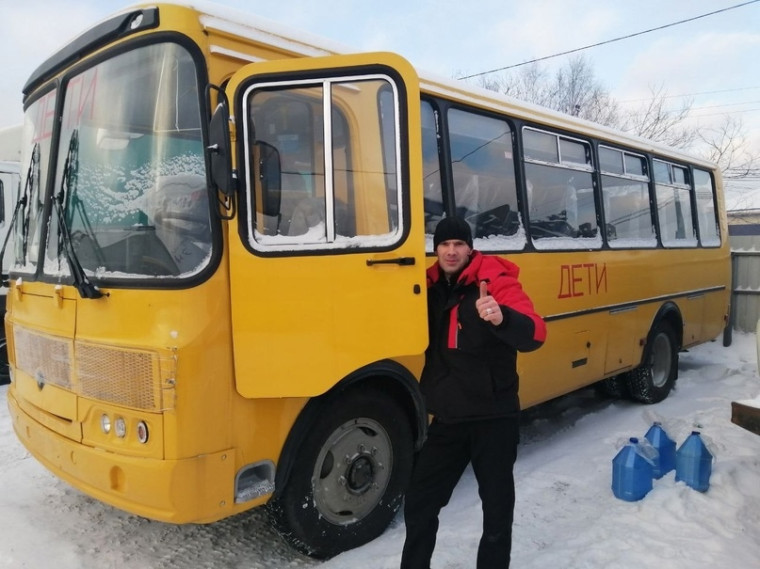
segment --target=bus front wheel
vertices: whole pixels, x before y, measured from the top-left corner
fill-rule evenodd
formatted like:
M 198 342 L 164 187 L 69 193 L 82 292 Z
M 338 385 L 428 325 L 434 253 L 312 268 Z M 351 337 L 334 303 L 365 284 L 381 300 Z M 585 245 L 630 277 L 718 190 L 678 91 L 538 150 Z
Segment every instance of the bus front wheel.
M 401 407 L 386 395 L 372 390 L 354 392 L 339 398 L 320 414 L 323 419 L 316 424 L 302 444 L 286 487 L 278 498 L 269 503 L 268 511 L 275 525 L 286 540 L 299 551 L 316 558 L 327 558 L 364 544 L 379 536 L 392 520 L 400 506 L 411 471 L 413 456 L 412 432 L 409 421 Z
M 666 398 L 674 386 L 677 377 L 678 367 L 678 349 L 676 335 L 671 325 L 663 320 L 654 326 L 650 332 L 644 350 L 642 365 L 628 373 L 628 384 L 629 392 L 632 398 L 643 403 L 650 404 L 660 402 Z

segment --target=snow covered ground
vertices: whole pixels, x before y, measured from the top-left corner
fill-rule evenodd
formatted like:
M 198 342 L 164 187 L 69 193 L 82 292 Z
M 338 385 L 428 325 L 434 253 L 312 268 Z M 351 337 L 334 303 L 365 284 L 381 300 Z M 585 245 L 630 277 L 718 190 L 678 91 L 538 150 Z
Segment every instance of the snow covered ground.
M 730 401 L 756 398 L 760 393 L 754 334 L 735 334 L 730 349 L 716 341 L 681 355 L 678 387 L 665 402 L 652 406 L 601 400 L 587 389 L 527 413 L 516 469 L 517 498 L 512 567 L 523 569 L 620 569 L 650 567 L 673 569 L 760 568 L 760 438 L 730 423 Z M 322 563 L 291 552 L 267 525 L 260 510 L 207 526 L 172 526 L 128 515 L 88 498 L 47 473 L 16 441 L 4 402 L 7 385 L 0 388 L 0 481 L 0 569 L 52 567 L 59 569 L 257 568 L 388 569 L 397 567 L 405 534 L 400 515 L 385 534 L 370 544 Z M 674 481 L 673 472 L 655 482 L 653 491 L 639 503 L 618 501 L 611 493 L 611 460 L 629 436 L 642 436 L 654 420 L 660 420 L 679 445 L 697 423 L 716 454 L 710 488 L 704 495 Z M 432 563 L 435 569 L 472 569 L 480 530 L 480 506 L 473 474 L 468 469 L 442 516 L 437 549 Z

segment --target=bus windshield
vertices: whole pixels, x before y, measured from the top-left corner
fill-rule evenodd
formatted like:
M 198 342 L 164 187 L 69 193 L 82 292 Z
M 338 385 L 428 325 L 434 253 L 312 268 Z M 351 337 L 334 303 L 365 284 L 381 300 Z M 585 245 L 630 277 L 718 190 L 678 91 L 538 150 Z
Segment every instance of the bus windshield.
M 54 277 L 70 274 L 72 253 L 88 277 L 115 279 L 158 277 L 188 277 L 201 271 L 211 257 L 210 211 L 204 163 L 197 75 L 193 59 L 183 47 L 170 42 L 143 47 L 114 57 L 69 78 L 62 86 L 63 108 L 52 197 L 49 230 L 45 223 L 29 227 L 39 235 L 23 236 L 26 242 L 46 242 L 42 272 Z M 54 134 L 39 115 L 45 111 L 34 106 L 27 109 L 27 130 L 34 130 L 33 138 L 43 139 Z M 16 260 L 22 267 L 37 266 L 36 248 L 25 247 L 26 258 Z M 47 236 L 38 233 L 47 230 Z

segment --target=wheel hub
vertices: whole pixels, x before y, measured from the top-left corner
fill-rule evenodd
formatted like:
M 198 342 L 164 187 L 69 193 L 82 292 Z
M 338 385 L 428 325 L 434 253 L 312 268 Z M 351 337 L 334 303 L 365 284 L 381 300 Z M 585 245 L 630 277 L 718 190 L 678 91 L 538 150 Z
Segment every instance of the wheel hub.
M 313 478 L 313 490 L 315 504 L 321 516 L 335 525 L 344 525 L 354 523 L 368 515 L 382 499 L 392 472 L 393 451 L 390 439 L 384 428 L 374 420 L 367 418 L 353 420 L 339 427 L 325 442 L 315 464 Z
M 375 467 L 374 462 L 370 456 L 364 455 L 360 455 L 349 465 L 346 477 L 348 490 L 358 494 L 365 492 L 374 481 Z
M 659 334 L 654 340 L 652 352 L 652 360 L 651 369 L 653 386 L 662 387 L 667 382 L 670 372 L 671 364 L 671 349 L 668 337 L 663 334 Z

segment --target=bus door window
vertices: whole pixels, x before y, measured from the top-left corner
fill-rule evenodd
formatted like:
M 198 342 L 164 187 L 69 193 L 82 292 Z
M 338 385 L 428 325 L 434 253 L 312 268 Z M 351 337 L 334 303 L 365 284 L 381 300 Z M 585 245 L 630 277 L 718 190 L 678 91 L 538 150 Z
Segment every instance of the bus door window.
M 531 237 L 537 249 L 601 248 L 601 237 L 598 228 L 593 179 L 593 167 L 590 145 L 586 142 L 524 127 L 523 136 Z
M 685 167 L 659 160 L 654 160 L 654 175 L 656 187 L 656 198 L 659 227 L 662 242 L 665 247 L 697 247 L 696 233 L 693 223 L 691 199 L 691 188 L 689 182 L 689 172 Z
M 710 172 L 694 168 L 693 172 L 696 197 L 697 216 L 699 227 L 699 235 L 702 246 L 720 246 L 721 242 L 719 228 L 717 212 L 715 206 L 715 190 Z
M 333 168 L 345 168 L 344 185 L 335 187 L 336 199 L 336 208 L 344 207 L 344 211 L 336 212 L 347 217 L 354 223 L 340 234 L 346 237 L 396 234 L 400 227 L 401 201 L 400 153 L 397 144 L 401 136 L 397 129 L 397 104 L 395 91 L 385 80 L 367 80 L 342 83 L 336 83 L 333 89 L 333 107 L 347 117 L 345 124 L 350 125 L 352 140 L 348 139 L 349 126 L 343 128 L 338 138 L 333 127 Z M 365 107 L 371 100 L 371 108 Z M 371 99 L 363 100 L 369 95 Z
M 633 247 L 657 247 L 657 242 L 653 216 L 650 205 L 649 188 L 649 177 L 647 173 L 646 157 L 603 146 L 599 146 L 599 154 L 602 188 L 602 199 L 606 221 L 605 232 L 608 243 L 612 248 Z
M 250 246 L 289 249 L 347 246 L 357 239 L 368 243 L 374 238 L 398 233 L 401 213 L 400 152 L 397 142 L 397 105 L 395 92 L 385 79 L 370 78 L 348 81 L 328 81 L 261 85 L 250 90 L 245 102 L 248 112 L 249 164 L 248 201 L 251 211 Z M 263 146 L 272 149 L 279 165 L 279 179 L 274 182 L 268 179 L 266 187 L 260 181 L 269 175 L 261 170 L 260 157 L 255 155 Z M 277 192 L 276 199 L 271 199 L 272 192 Z
M 456 213 L 471 225 L 474 238 L 483 240 L 478 243 L 478 248 L 483 250 L 506 249 L 523 249 L 525 242 L 524 232 L 520 232 L 521 224 L 519 216 L 513 155 L 512 129 L 506 121 L 451 108 L 448 113 L 448 123 Z
M 272 208 L 271 204 L 264 206 L 265 198 L 263 190 L 256 195 L 257 228 L 263 235 L 303 235 L 311 228 L 325 221 L 324 163 L 322 146 L 316 144 L 315 130 L 318 126 L 316 117 L 321 117 L 321 88 L 302 88 L 270 95 L 262 93 L 260 97 L 261 104 L 253 107 L 253 119 L 256 141 L 265 143 L 275 150 L 279 163 L 279 177 L 276 188 L 270 187 L 266 191 L 279 191 L 279 207 Z
M 437 122 L 434 109 L 429 102 L 423 101 L 421 105 L 423 173 L 423 192 L 425 219 L 425 231 L 431 240 L 437 224 L 444 216 L 444 208 L 443 189 L 438 148 L 438 141 Z
M 394 231 L 398 229 L 397 224 L 401 216 L 399 197 L 401 188 L 397 185 L 400 179 L 396 151 L 396 142 L 399 138 L 396 128 L 395 95 L 391 89 L 384 88 L 379 91 L 379 106 L 380 134 L 383 158 L 384 185 L 386 192 L 386 201 L 388 209 L 388 219 Z M 344 150 L 348 147 L 344 142 L 341 146 Z

